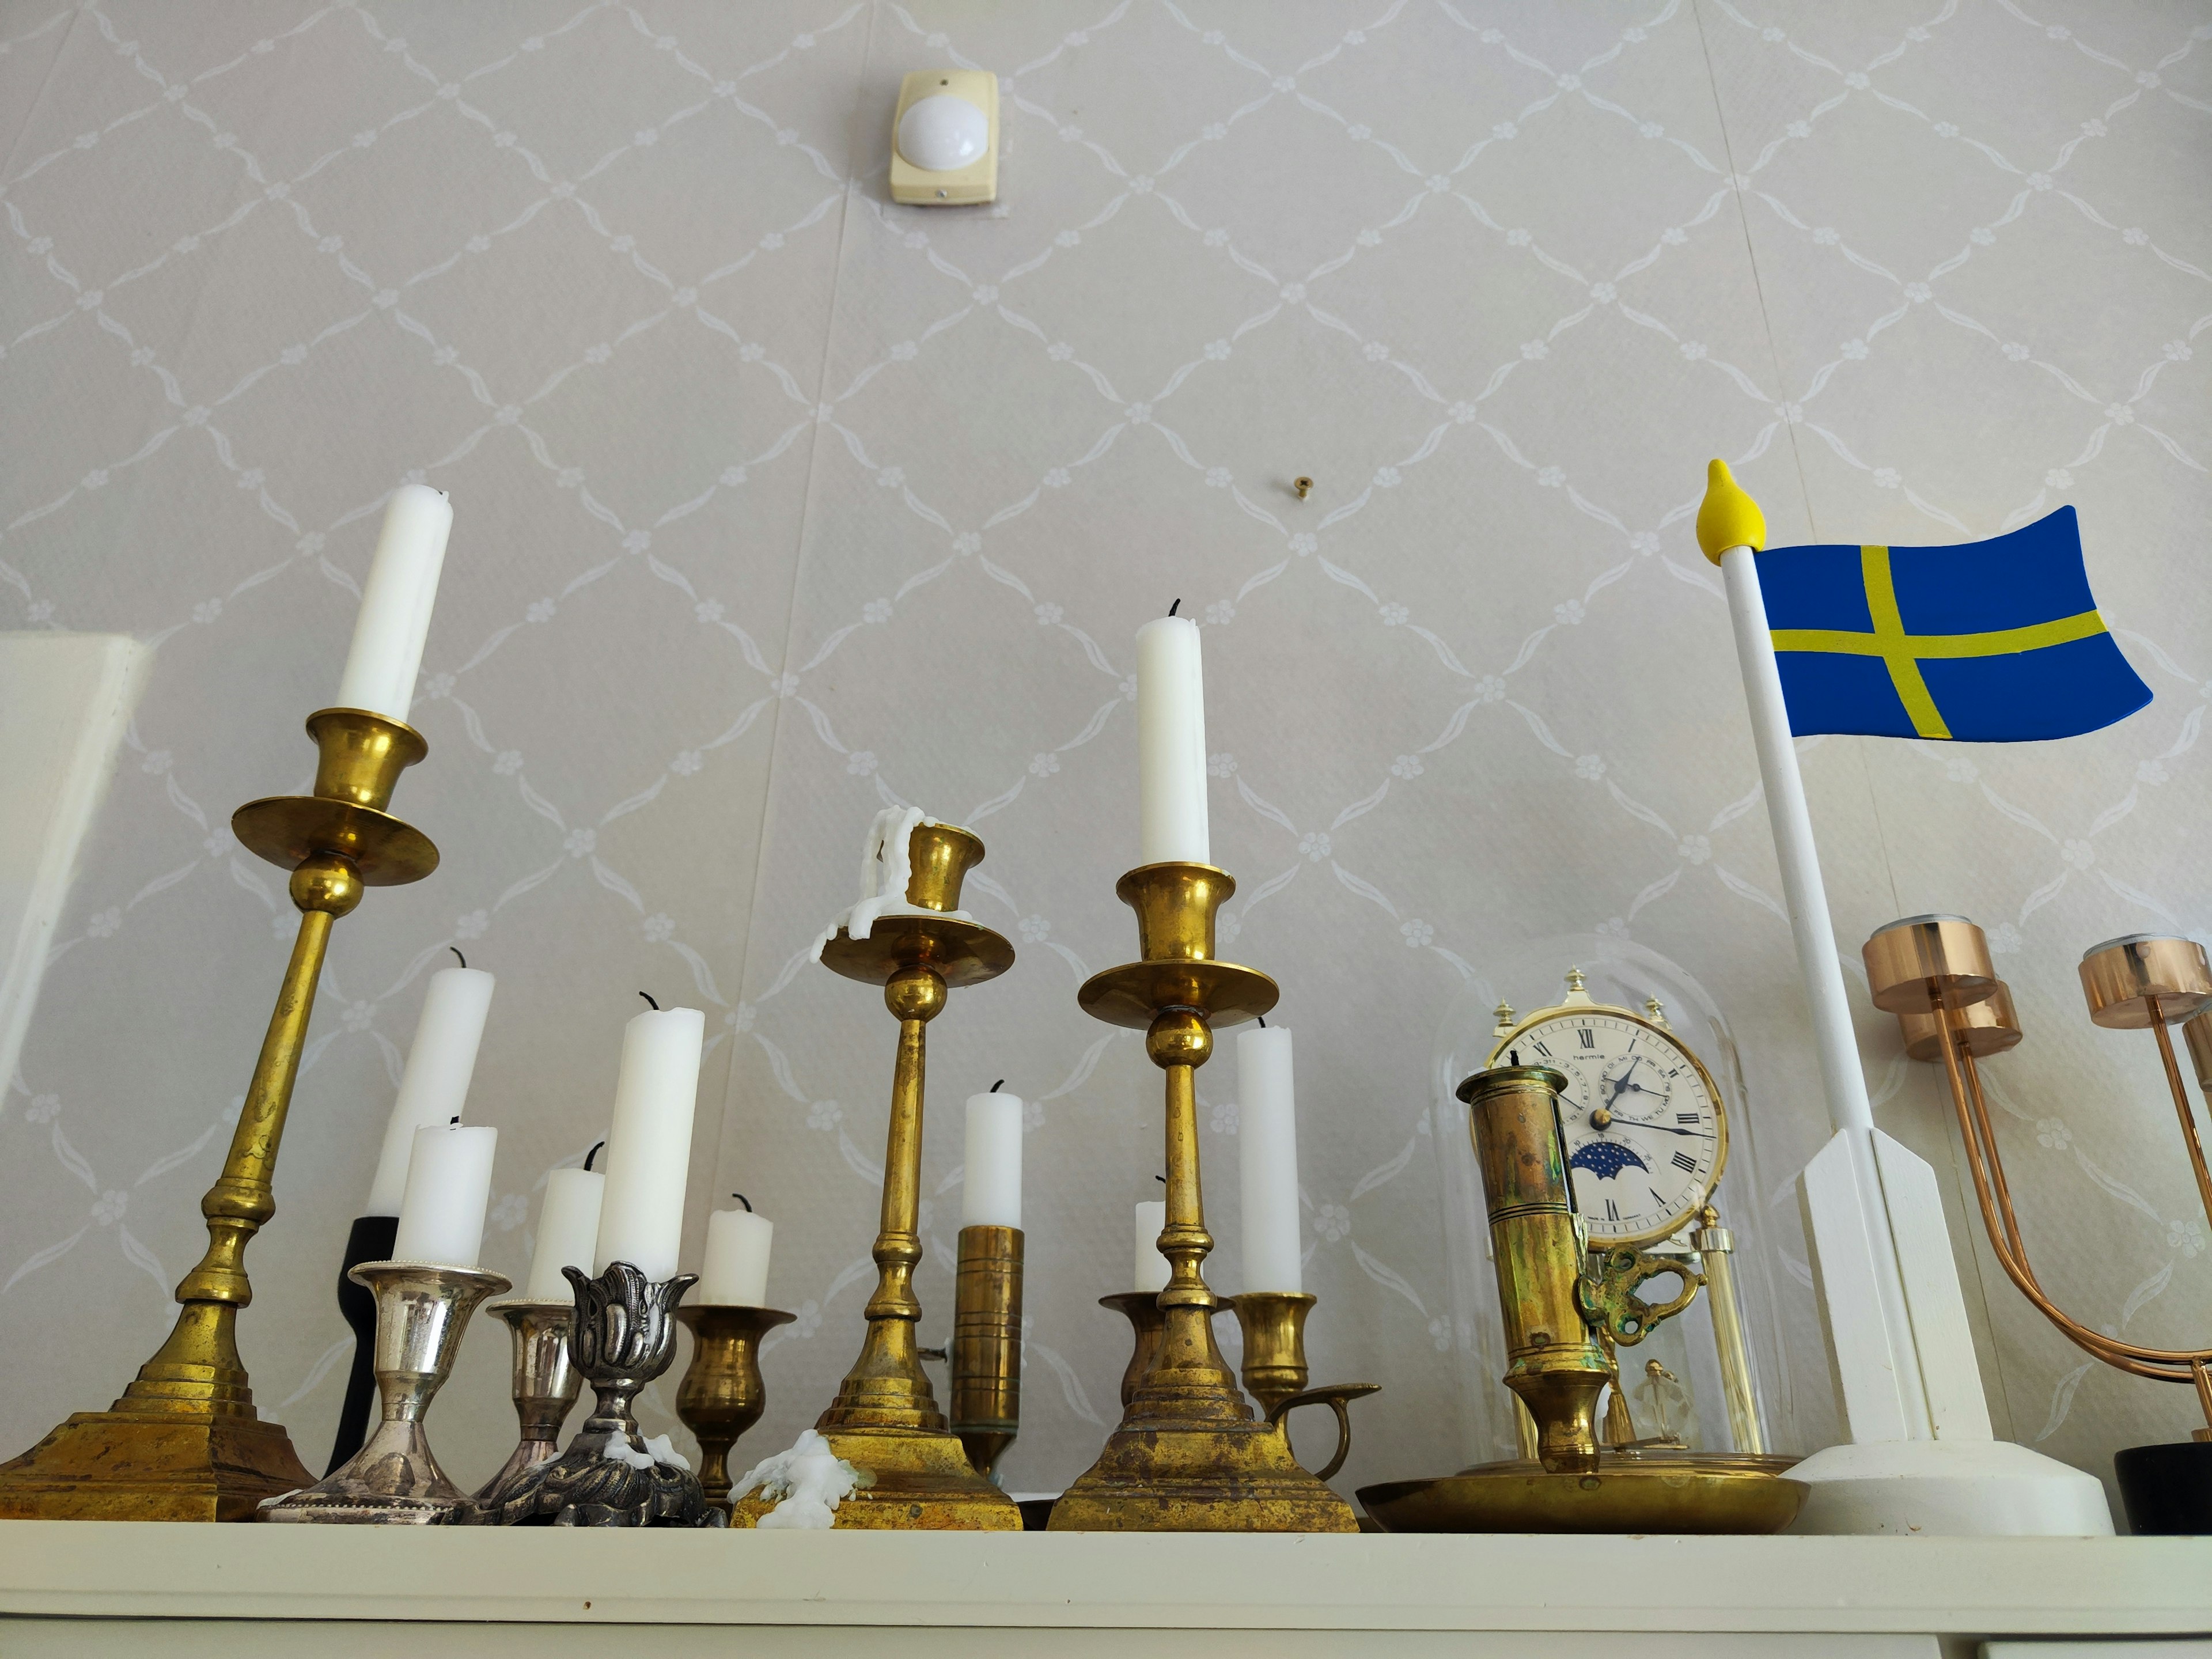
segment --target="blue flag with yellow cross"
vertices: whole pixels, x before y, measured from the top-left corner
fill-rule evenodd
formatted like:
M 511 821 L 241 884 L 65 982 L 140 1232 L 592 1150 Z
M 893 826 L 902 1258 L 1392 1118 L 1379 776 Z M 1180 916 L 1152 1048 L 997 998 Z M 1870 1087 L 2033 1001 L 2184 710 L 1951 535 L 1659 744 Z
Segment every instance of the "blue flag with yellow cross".
M 1759 551 L 1756 565 L 1792 732 L 1799 736 L 1828 733 L 1991 742 L 2039 740 L 2078 735 L 2110 725 L 2148 703 L 2153 694 L 2122 654 L 2090 593 L 2075 510 L 2069 505 L 2021 529 L 1984 541 L 1937 547 L 1812 545 Z

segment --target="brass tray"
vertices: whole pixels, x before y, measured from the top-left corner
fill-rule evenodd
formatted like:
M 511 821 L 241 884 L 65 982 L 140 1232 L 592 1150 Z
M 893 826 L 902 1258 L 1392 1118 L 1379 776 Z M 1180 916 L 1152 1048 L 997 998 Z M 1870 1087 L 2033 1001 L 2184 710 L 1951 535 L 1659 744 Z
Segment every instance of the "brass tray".
M 1367 1513 L 1383 1531 L 1395 1533 L 1773 1534 L 1791 1524 L 1811 1493 L 1808 1484 L 1779 1477 L 1798 1460 L 1787 1456 L 1714 1454 L 1653 1449 L 1604 1456 L 1594 1474 L 1549 1474 L 1534 1462 L 1516 1461 L 1479 1466 L 1450 1476 L 1381 1484 L 1360 1488 L 1357 1495 Z

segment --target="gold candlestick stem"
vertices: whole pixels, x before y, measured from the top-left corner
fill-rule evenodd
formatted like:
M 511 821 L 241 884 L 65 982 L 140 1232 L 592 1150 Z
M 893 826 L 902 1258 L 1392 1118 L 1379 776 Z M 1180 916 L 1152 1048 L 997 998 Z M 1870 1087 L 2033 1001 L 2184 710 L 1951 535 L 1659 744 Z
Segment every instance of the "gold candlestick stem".
M 283 1426 L 258 1419 L 234 1334 L 237 1312 L 252 1299 L 243 1257 L 246 1245 L 276 1211 L 271 1181 L 332 924 L 359 904 L 364 887 L 407 884 L 431 873 L 439 858 L 428 837 L 385 811 L 399 772 L 427 754 L 426 741 L 409 726 L 364 710 L 330 708 L 310 716 L 306 727 L 320 751 L 313 795 L 261 799 L 237 810 L 232 825 L 240 842 L 263 858 L 292 870 L 289 893 L 302 918 L 222 1174 L 201 1201 L 210 1242 L 174 1293 L 183 1308 L 168 1338 L 107 1412 L 76 1413 L 29 1451 L 0 1468 L 0 1517 L 206 1521 L 250 1519 L 261 1499 L 313 1484 Z
M 1356 1531 L 1350 1505 L 1296 1462 L 1277 1420 L 1255 1420 L 1212 1337 L 1211 1316 L 1224 1304 L 1207 1288 L 1200 1267 L 1213 1244 L 1204 1224 L 1194 1072 L 1212 1055 L 1213 1023 L 1230 1024 L 1267 1012 L 1279 994 L 1266 974 L 1214 958 L 1216 912 L 1236 885 L 1225 872 L 1207 865 L 1161 862 L 1128 872 L 1115 891 L 1137 914 L 1142 960 L 1097 975 L 1079 991 L 1079 1005 L 1103 1021 L 1146 1030 L 1146 1054 L 1164 1073 L 1167 1195 L 1159 1249 L 1170 1263 L 1170 1282 L 1156 1298 L 1163 1319 L 1158 1350 L 1097 1462 L 1065 1492 L 1050 1516 L 1050 1530 Z
M 1021 1515 L 1011 1498 L 974 1471 L 961 1440 L 951 1431 L 920 1361 L 915 1330 L 922 1313 L 911 1283 L 922 1254 L 918 1215 L 927 1023 L 942 1011 L 951 990 L 994 979 L 1013 963 L 1014 951 L 1005 938 L 976 922 L 955 917 L 964 874 L 984 857 L 981 842 L 965 829 L 924 823 L 911 831 L 907 904 L 931 914 L 880 915 L 865 939 L 842 929 L 823 947 L 822 963 L 844 976 L 884 987 L 885 1006 L 901 1024 L 886 1146 L 879 1231 L 872 1252 L 880 1279 L 865 1311 L 868 1324 L 860 1354 L 816 1426 L 840 1456 L 874 1477 L 874 1484 L 842 1504 L 836 1517 L 839 1527 L 1021 1529 Z M 771 1506 L 755 1496 L 733 1502 L 732 1523 L 749 1527 Z
M 676 1413 L 698 1441 L 702 1455 L 700 1478 L 708 1504 L 727 1514 L 731 1509 L 728 1452 L 764 1412 L 767 1395 L 758 1364 L 759 1340 L 770 1330 L 795 1318 L 789 1312 L 757 1307 L 703 1304 L 678 1307 L 674 1316 L 693 1334 L 693 1356 L 678 1387 Z

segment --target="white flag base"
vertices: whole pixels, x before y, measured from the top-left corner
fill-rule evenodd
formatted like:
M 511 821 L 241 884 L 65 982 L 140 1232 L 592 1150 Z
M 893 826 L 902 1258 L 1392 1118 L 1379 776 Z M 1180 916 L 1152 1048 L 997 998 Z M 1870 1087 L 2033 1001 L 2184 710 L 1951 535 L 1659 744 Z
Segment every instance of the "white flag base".
M 1810 1483 L 1813 1494 L 1790 1532 L 1802 1534 L 2111 1536 L 2114 1531 L 2105 1489 L 2096 1478 L 2014 1443 L 1997 1440 L 1916 1440 L 1832 1446 L 1815 1454 L 1789 1471 L 1787 1478 Z
M 1878 1130 L 1838 1132 L 1803 1171 L 1799 1183 L 1840 1401 L 1855 1443 L 1826 1448 L 1788 1472 L 1814 1491 L 1791 1531 L 1801 1534 L 2109 1536 L 2115 1531 L 2103 1485 L 2093 1476 L 2014 1443 L 1994 1439 L 1933 1168 L 1900 1143 Z M 1880 1261 L 1886 1245 L 1897 1269 L 1893 1291 L 1886 1293 Z

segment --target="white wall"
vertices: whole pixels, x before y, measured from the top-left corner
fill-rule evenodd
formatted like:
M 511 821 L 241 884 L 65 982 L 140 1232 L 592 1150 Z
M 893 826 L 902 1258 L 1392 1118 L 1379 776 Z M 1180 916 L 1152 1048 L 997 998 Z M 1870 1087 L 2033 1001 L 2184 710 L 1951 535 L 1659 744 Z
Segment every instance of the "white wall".
M 106 1402 L 158 1341 L 292 924 L 280 874 L 236 849 L 238 803 L 307 784 L 301 720 L 331 696 L 384 494 L 425 476 L 458 508 L 416 718 L 432 745 L 394 803 L 446 861 L 417 886 L 376 892 L 337 934 L 241 1339 L 262 1401 L 319 1463 L 345 1339 L 331 1291 L 427 971 L 454 941 L 501 977 L 474 1115 L 502 1127 L 489 1265 L 519 1272 L 550 1167 L 581 1155 L 605 1120 L 621 1022 L 652 992 L 709 1010 L 695 1204 L 738 1186 L 778 1219 L 774 1295 L 797 1311 L 755 1446 L 810 1421 L 855 1351 L 894 1033 L 872 994 L 805 964 L 877 805 L 907 799 L 975 825 L 978 911 L 1022 961 L 933 1029 L 923 1268 L 931 1341 L 948 1330 L 958 1101 L 994 1078 L 1040 1103 L 1030 1143 L 1033 1316 L 1015 1486 L 1057 1487 L 1089 1461 L 1110 1414 L 1125 1334 L 1093 1302 L 1123 1282 L 1129 1204 L 1153 1188 L 1158 1084 L 1130 1037 L 1074 1007 L 1085 973 L 1133 948 L 1111 892 L 1133 857 L 1133 630 L 1173 599 L 1206 622 L 1217 855 L 1242 884 L 1224 939 L 1282 983 L 1298 1030 L 1316 1375 L 1385 1383 L 1341 1485 L 1452 1467 L 1437 1160 L 1424 1126 L 1436 1023 L 1466 970 L 1527 938 L 1626 929 L 1712 989 L 1735 1024 L 1793 1301 L 1801 1444 L 1833 1434 L 1794 1218 L 1781 1188 L 1824 1128 L 1723 605 L 1688 522 L 1710 454 L 1761 497 L 1777 538 L 1936 543 L 1996 532 L 2066 501 L 2112 625 L 2159 695 L 2149 708 L 2059 746 L 1996 750 L 1829 739 L 1807 757 L 1846 948 L 1882 921 L 1962 909 L 1990 928 L 2031 1033 L 1992 1073 L 2025 1224 L 2046 1284 L 2094 1323 L 2203 1340 L 2212 1257 L 2142 1041 L 2092 1030 L 2071 964 L 2106 937 L 2211 929 L 2204 354 L 2212 315 L 2204 6 L 1918 3 L 62 6 L 0 9 L 0 627 L 118 630 L 160 643 L 108 811 L 96 830 L 0 1130 L 0 1449 Z M 2083 1362 L 1993 1273 L 1954 1212 L 2000 1428 L 2106 1474 L 2111 1452 L 2191 1421 L 2182 1393 Z M 900 73 L 971 62 L 1004 76 L 1004 201 L 995 210 L 895 210 L 884 198 L 888 113 Z M 465 1482 L 514 1431 L 495 1329 L 477 1334 L 440 1411 L 439 1446 Z M 1959 1188 L 1934 1078 L 1907 1066 L 1887 1020 L 1861 1010 L 1881 1117 Z M 1217 1263 L 1237 1284 L 1227 1066 L 1200 1076 Z

